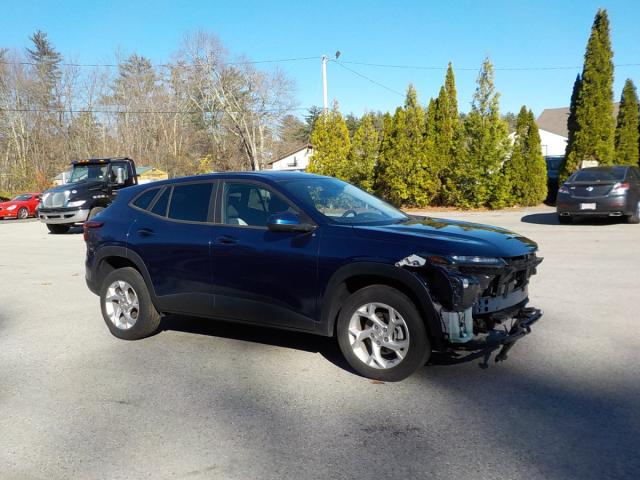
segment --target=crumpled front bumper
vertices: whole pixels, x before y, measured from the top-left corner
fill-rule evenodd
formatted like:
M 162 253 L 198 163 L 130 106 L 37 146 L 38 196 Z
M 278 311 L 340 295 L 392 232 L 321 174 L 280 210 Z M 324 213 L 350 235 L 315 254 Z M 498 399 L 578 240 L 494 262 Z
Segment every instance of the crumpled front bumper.
M 513 347 L 516 342 L 531 332 L 531 326 L 541 318 L 543 314 L 542 310 L 531 307 L 523 307 L 513 317 L 513 322 L 508 330 L 494 329 L 482 339 L 478 340 L 474 340 L 461 344 L 449 344 L 451 350 L 474 352 L 460 361 L 473 358 L 477 358 L 484 355 L 488 357 L 494 350 L 501 349 L 495 358 L 496 363 L 507 359 L 509 350 Z
M 43 223 L 50 224 L 69 224 L 82 223 L 87 220 L 90 209 L 46 209 L 40 208 L 38 211 L 38 217 Z

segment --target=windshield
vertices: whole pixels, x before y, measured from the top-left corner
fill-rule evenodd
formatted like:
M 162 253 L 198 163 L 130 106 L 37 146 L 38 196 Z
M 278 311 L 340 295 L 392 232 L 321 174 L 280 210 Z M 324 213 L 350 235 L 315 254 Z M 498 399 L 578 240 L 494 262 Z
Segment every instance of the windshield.
M 85 165 L 76 165 L 74 166 L 70 177 L 67 183 L 84 182 L 82 181 L 95 180 L 102 181 L 105 177 L 108 166 L 107 164 L 89 164 Z
M 585 181 L 591 182 L 612 181 L 621 181 L 624 179 L 626 171 L 626 167 L 612 167 L 610 168 L 598 168 L 579 170 L 574 176 L 572 180 L 580 182 Z
M 332 178 L 314 178 L 308 179 L 294 180 L 283 182 L 283 186 L 307 207 L 319 213 L 329 220 L 336 223 L 353 225 L 394 223 L 409 219 L 405 214 L 374 196 L 367 193 L 348 183 Z
M 31 197 L 31 195 L 27 194 L 21 194 L 23 195 L 18 195 L 11 200 L 14 201 L 26 201 L 30 199 Z

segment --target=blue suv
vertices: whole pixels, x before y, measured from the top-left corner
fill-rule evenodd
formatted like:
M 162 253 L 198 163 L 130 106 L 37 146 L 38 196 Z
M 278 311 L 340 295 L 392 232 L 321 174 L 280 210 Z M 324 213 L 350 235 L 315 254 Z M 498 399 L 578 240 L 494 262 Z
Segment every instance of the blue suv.
M 503 360 L 514 342 L 530 331 L 530 325 L 542 316 L 539 310 L 527 307 L 529 281 L 541 259 L 536 256 L 536 243 L 502 228 L 408 215 L 357 188 L 334 178 L 291 172 L 249 172 L 212 174 L 135 186 L 119 191 L 116 202 L 83 226 L 86 243 L 86 282 L 92 292 L 99 295 L 103 317 L 113 336 L 131 341 L 151 335 L 158 329 L 162 314 L 183 314 L 294 330 L 336 337 L 347 362 L 361 375 L 386 381 L 402 380 L 426 363 L 432 351 L 483 353 L 502 348 L 495 360 Z

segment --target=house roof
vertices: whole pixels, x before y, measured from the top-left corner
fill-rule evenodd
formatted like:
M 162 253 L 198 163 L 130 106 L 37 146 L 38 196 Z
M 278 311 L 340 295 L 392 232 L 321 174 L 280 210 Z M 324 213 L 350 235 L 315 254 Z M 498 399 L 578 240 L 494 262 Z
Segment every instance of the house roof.
M 267 162 L 267 165 L 270 165 L 287 157 L 293 154 L 301 151 L 307 149 L 312 148 L 312 145 L 310 143 L 306 143 L 299 146 L 285 153 L 274 159 Z
M 569 115 L 569 107 L 562 107 L 558 108 L 544 109 L 536 121 L 538 128 L 564 137 L 568 137 L 568 128 L 567 124 Z M 619 103 L 614 103 L 613 115 L 615 119 L 618 113 Z

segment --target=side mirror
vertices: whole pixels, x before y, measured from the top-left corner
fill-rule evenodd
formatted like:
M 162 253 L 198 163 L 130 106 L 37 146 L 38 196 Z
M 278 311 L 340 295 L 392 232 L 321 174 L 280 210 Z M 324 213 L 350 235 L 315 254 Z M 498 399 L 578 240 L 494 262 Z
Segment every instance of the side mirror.
M 310 232 L 316 229 L 315 225 L 307 223 L 301 223 L 300 217 L 296 214 L 291 212 L 282 212 L 270 216 L 267 221 L 267 226 L 270 231 L 281 232 Z
M 115 170 L 115 176 L 116 176 L 115 180 L 115 184 L 118 185 L 124 185 L 126 180 L 125 177 L 125 169 L 122 167 L 116 167 Z

